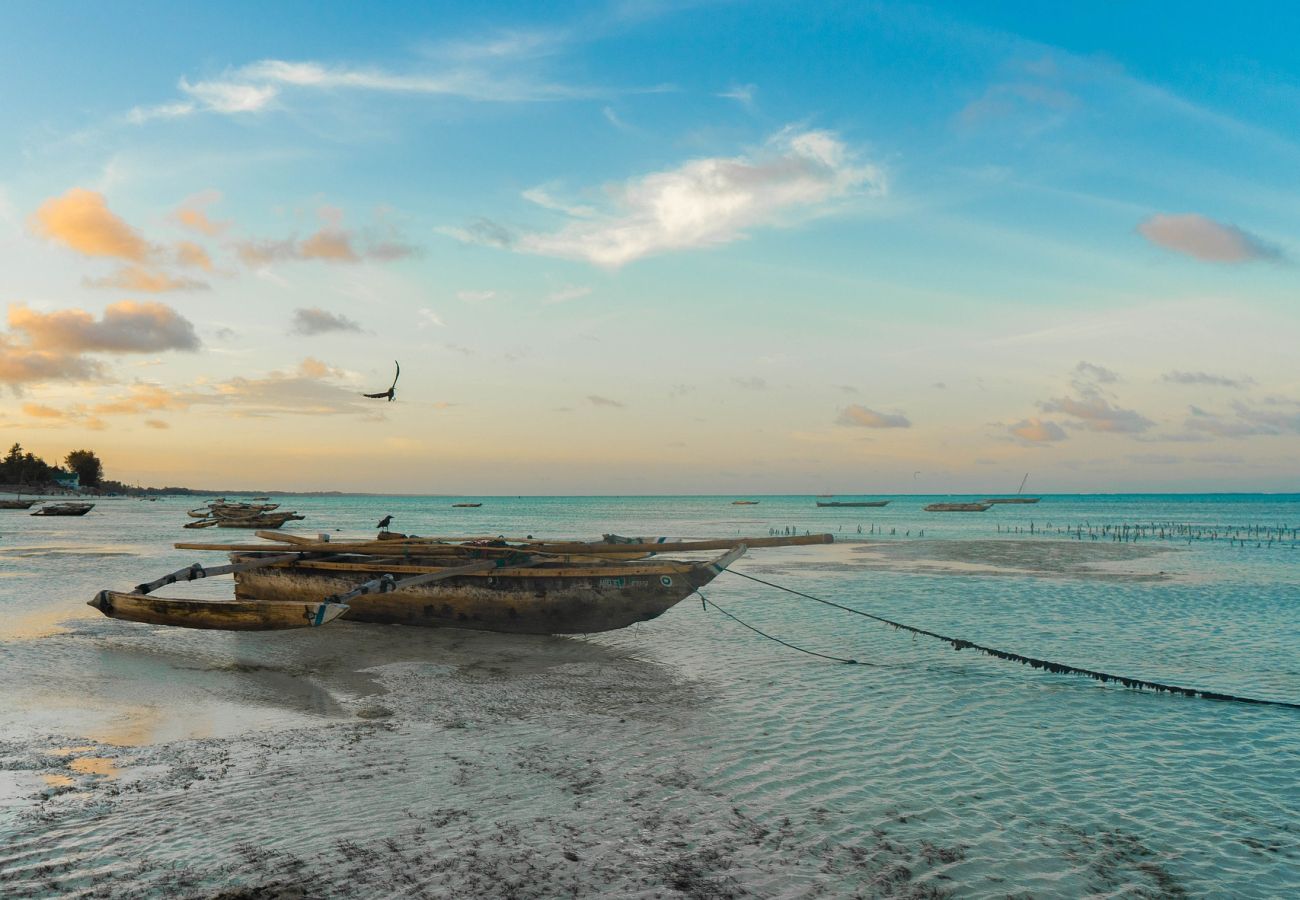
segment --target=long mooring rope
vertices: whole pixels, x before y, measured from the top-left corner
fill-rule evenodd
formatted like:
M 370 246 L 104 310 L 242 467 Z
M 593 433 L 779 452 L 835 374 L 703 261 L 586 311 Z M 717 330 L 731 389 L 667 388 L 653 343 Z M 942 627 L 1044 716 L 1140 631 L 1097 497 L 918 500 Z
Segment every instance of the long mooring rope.
M 1252 698 L 1167 684 L 1081 668 L 1018 654 L 947 636 L 921 628 L 911 626 L 767 581 L 729 568 L 727 572 L 773 588 L 888 625 L 894 628 L 929 637 L 948 643 L 956 650 L 973 649 L 997 658 L 1018 663 L 1057 674 L 1082 675 L 1104 683 L 1115 682 L 1131 689 L 1144 689 L 1205 699 L 1300 709 L 1300 703 L 1277 700 Z M 721 611 L 712 601 L 705 601 Z M 742 622 L 749 629 L 759 631 Z M 812 653 L 797 647 L 801 652 Z
M 707 598 L 697 590 L 705 610 L 710 606 L 744 627 L 766 638 L 796 651 L 825 659 L 848 664 L 857 664 L 857 660 L 849 658 L 842 658 L 805 649 L 766 633 L 742 620 Z

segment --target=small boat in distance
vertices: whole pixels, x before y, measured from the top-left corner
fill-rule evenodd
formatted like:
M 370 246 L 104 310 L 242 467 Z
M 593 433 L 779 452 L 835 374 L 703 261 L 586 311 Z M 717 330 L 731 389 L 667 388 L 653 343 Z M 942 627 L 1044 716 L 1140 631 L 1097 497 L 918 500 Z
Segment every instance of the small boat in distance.
M 862 501 L 819 501 L 816 502 L 817 507 L 882 507 L 889 504 L 890 500 Z
M 942 502 L 930 504 L 924 507 L 924 511 L 935 512 L 983 512 L 988 510 L 992 504 L 985 502 Z
M 1021 493 L 1027 481 L 1028 473 L 1026 473 L 1018 490 L 1017 495 L 1013 497 L 995 498 L 987 498 L 984 502 L 991 504 L 1037 504 L 1042 498 L 1038 497 L 1023 496 Z
M 746 500 L 736 500 L 732 501 L 732 505 L 743 506 L 754 505 L 758 505 L 760 501 Z
M 20 499 L 4 500 L 0 500 L 0 510 L 23 510 L 28 509 L 38 501 L 35 498 L 26 500 Z
M 91 510 L 95 504 L 80 502 L 64 502 L 47 504 L 31 514 L 33 516 L 83 516 Z
M 452 504 L 452 508 L 475 508 L 483 506 L 482 502 L 463 502 L 461 503 L 456 503 Z

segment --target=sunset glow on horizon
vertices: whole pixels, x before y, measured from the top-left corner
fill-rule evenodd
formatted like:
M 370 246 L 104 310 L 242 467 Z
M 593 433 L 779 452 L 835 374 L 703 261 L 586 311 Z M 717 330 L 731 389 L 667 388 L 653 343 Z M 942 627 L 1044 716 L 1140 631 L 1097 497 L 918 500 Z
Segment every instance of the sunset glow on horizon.
M 813 17 L 797 4 L 580 4 L 546 18 L 527 7 L 316 10 L 311 4 L 233 4 L 121 18 L 110 8 L 78 7 L 75 15 L 29 3 L 7 11 L 0 179 L 0 420 L 6 440 L 52 460 L 93 447 L 110 478 L 149 486 L 470 494 L 980 493 L 1014 491 L 1026 471 L 1035 492 L 1300 491 L 1300 395 L 1295 93 L 1300 79 L 1283 23 L 1239 21 L 1210 29 L 1209 5 L 1068 12 L 1016 4 L 980 14 L 960 4 L 825 10 Z M 361 397 L 387 388 L 401 362 L 394 403 Z

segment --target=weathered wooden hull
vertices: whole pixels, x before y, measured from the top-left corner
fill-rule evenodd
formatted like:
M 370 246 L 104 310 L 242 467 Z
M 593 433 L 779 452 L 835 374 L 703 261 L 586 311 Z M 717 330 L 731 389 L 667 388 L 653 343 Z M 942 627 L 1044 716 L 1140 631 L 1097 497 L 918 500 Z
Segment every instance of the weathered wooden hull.
M 815 504 L 819 507 L 830 507 L 834 508 L 845 507 L 883 507 L 889 504 L 889 500 L 879 501 L 845 502 L 840 501 L 832 502 L 819 501 Z
M 924 511 L 935 512 L 983 512 L 991 508 L 991 504 L 987 503 L 936 503 L 924 506 Z
M 348 599 L 350 621 L 535 634 L 593 633 L 617 629 L 657 617 L 706 584 L 741 554 L 735 551 L 708 563 L 660 562 L 643 564 L 570 566 L 552 571 L 542 568 L 495 571 L 457 577 L 441 582 Z M 346 592 L 379 571 L 392 570 L 401 577 L 401 566 L 334 569 L 308 562 L 236 573 L 236 597 L 244 601 L 318 603 L 322 598 Z
M 1010 504 L 1037 504 L 1042 499 L 1039 497 L 1014 497 L 1012 498 L 997 498 L 985 499 L 985 503 L 997 505 Z
M 24 510 L 29 508 L 38 501 L 33 499 L 31 500 L 0 500 L 0 510 Z
M 318 598 L 312 602 L 292 602 L 187 600 L 102 590 L 89 604 L 111 618 L 142 623 L 201 629 L 230 630 L 278 630 L 303 627 L 313 627 L 326 624 L 349 610 L 346 605 L 324 603 Z
M 277 529 L 287 522 L 301 520 L 306 517 L 292 513 L 286 514 L 274 513 L 258 516 L 253 516 L 245 518 L 217 518 L 217 527 L 226 528 L 261 529 Z
M 84 516 L 93 508 L 94 504 L 73 504 L 69 505 L 56 505 L 43 507 L 32 513 L 33 516 Z

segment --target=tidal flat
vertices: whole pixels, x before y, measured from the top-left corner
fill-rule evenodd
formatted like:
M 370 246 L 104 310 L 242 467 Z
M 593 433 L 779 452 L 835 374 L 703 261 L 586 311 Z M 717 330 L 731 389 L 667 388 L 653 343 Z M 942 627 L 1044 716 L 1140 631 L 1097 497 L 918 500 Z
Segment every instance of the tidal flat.
M 337 622 L 318 630 L 253 634 L 186 631 L 112 621 L 84 605 L 98 587 L 128 585 L 193 560 L 166 547 L 183 535 L 158 506 L 122 504 L 112 517 L 49 523 L 6 543 L 0 634 L 0 896 L 360 897 L 395 896 L 855 897 L 1278 896 L 1300 891 L 1299 719 L 1293 711 L 1151 694 L 1030 670 L 897 632 L 738 578 L 718 578 L 705 595 L 749 623 L 801 646 L 859 660 L 851 667 L 805 656 L 758 637 L 690 598 L 658 620 L 601 636 L 534 637 Z M 926 523 L 927 537 L 756 552 L 735 568 L 808 593 L 1007 649 L 1149 678 L 1283 700 L 1300 696 L 1300 576 L 1290 551 L 1076 542 L 983 535 L 981 523 Z M 618 517 L 655 522 L 662 534 L 765 533 L 762 508 L 721 521 L 712 502 L 630 501 L 580 512 L 611 531 Z M 371 514 L 321 502 L 317 514 L 360 534 Z M 198 583 L 183 590 L 221 597 L 229 584 Z M 531 524 L 541 517 L 535 508 L 499 513 Z M 582 534 L 557 514 L 554 530 Z

